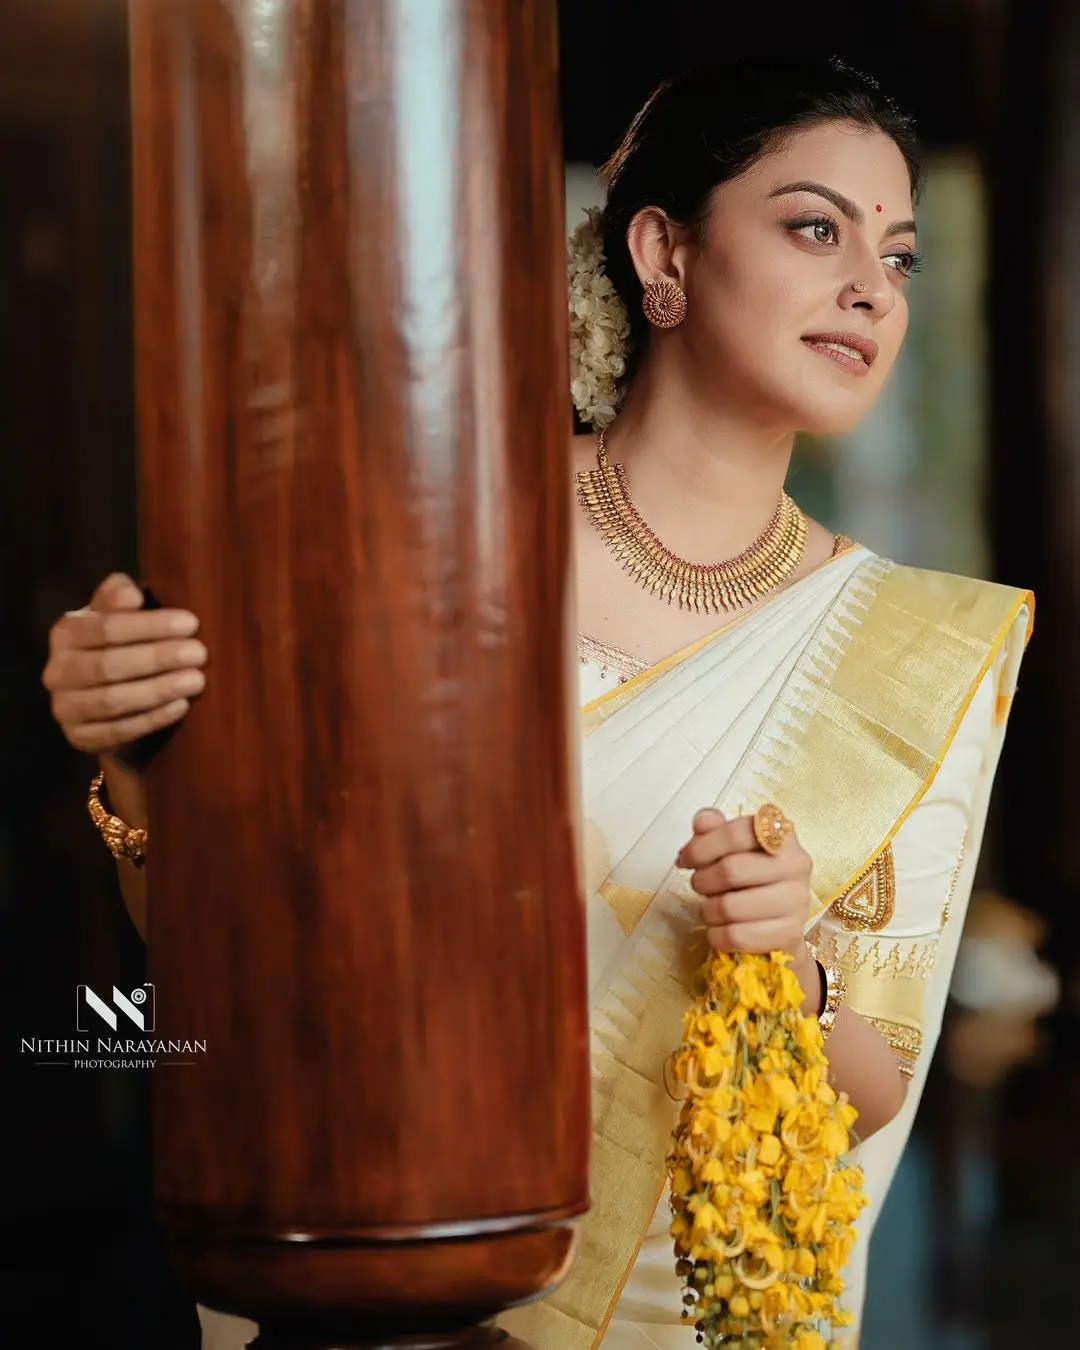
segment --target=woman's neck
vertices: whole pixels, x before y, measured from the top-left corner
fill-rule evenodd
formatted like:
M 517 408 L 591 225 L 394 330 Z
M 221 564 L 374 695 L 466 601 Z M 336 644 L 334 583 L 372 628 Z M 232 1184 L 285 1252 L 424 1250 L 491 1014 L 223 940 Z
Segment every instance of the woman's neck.
M 651 379 L 647 368 L 637 375 L 617 420 L 606 435 L 609 463 L 623 463 L 633 503 L 662 542 L 678 555 L 695 562 L 710 562 L 737 555 L 760 536 L 773 515 L 789 469 L 794 434 L 754 424 L 745 416 L 732 415 L 714 407 L 704 408 L 669 379 Z

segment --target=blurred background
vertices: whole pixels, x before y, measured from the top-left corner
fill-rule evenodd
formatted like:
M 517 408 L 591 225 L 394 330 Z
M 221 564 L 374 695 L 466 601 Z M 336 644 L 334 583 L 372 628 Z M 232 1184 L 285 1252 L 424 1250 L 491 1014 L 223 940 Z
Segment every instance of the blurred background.
M 1077 1323 L 1080 1288 L 1072 1273 L 1080 1206 L 1079 904 L 1080 898 L 1080 705 L 1073 691 L 1080 652 L 1080 8 L 1074 0 L 908 0 L 904 6 L 821 7 L 779 0 L 757 7 L 674 0 L 566 0 L 560 5 L 568 224 L 601 198 L 594 174 L 653 85 L 689 59 L 816 45 L 877 76 L 900 105 L 915 112 L 930 155 L 930 180 L 919 218 L 925 271 L 911 284 L 913 327 L 901 367 L 874 417 L 844 442 L 801 444 L 790 490 L 828 524 L 903 562 L 972 573 L 1038 591 L 1037 634 L 1026 663 L 941 1049 L 909 1150 L 875 1237 L 863 1350 L 988 1350 L 1062 1343 Z M 82 808 L 91 765 L 68 750 L 51 723 L 40 680 L 50 624 L 63 609 L 80 605 L 110 569 L 137 570 L 126 14 L 123 0 L 1 0 L 0 23 L 0 579 L 4 610 L 0 655 L 0 955 L 4 1004 L 0 1215 L 2 1344 L 141 1350 L 198 1347 L 195 1314 L 164 1265 L 150 1205 L 147 1074 L 49 1069 L 20 1056 L 20 1037 L 67 1034 L 69 992 L 77 984 L 133 986 L 145 978 L 143 949 L 121 906 L 110 861 Z

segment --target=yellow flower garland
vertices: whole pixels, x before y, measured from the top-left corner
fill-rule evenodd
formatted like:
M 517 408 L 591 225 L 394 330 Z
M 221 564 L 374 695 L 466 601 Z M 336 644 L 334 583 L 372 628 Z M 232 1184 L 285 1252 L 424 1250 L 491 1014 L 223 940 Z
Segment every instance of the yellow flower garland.
M 669 1159 L 677 1272 L 686 1280 L 684 1317 L 694 1317 L 701 1344 L 731 1350 L 829 1350 L 823 1331 L 850 1323 L 850 1315 L 838 1310 L 843 1271 L 855 1242 L 854 1222 L 865 1203 L 861 1171 L 840 1161 L 850 1148 L 856 1110 L 830 1086 L 820 1026 L 801 1012 L 804 994 L 786 956 L 738 956 L 714 954 L 703 968 L 704 989 L 684 1018 L 684 1042 L 671 1061 L 677 1092 L 683 1103 Z

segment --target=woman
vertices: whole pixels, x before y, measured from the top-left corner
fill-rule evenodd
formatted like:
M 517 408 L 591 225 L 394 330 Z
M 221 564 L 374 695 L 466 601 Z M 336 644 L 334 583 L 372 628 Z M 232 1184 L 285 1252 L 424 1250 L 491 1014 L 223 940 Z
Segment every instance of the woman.
M 582 704 L 586 856 L 596 1076 L 593 1209 L 576 1269 L 552 1297 L 505 1320 L 539 1350 L 694 1345 L 694 1329 L 683 1322 L 662 1186 L 673 1108 L 663 1089 L 663 1059 L 678 1041 L 693 957 L 687 916 L 697 901 L 709 943 L 723 951 L 790 951 L 810 1015 L 823 1017 L 832 1077 L 859 1110 L 860 1161 L 872 1203 L 849 1281 L 851 1307 L 859 1312 L 868 1234 L 904 1144 L 937 1035 L 1030 616 L 1029 597 L 999 586 L 899 568 L 808 520 L 782 491 L 797 430 L 828 436 L 851 428 L 878 397 L 906 335 L 909 280 L 918 267 L 913 216 L 920 178 L 911 125 L 866 78 L 835 61 L 692 73 L 658 89 L 603 172 L 609 198 L 601 220 L 577 233 L 572 259 L 573 394 L 582 418 L 602 434 L 573 440 Z M 109 807 L 131 828 L 146 821 L 140 776 L 116 756 L 121 747 L 180 720 L 205 683 L 194 615 L 144 610 L 134 583 L 111 577 L 86 609 L 58 621 L 44 679 L 71 744 L 101 754 Z M 114 824 L 110 839 L 135 923 L 145 923 L 144 875 L 129 859 L 143 844 Z M 755 810 L 772 801 L 799 830 L 775 855 L 759 847 Z M 206 1314 L 208 1346 L 241 1345 L 252 1326 Z

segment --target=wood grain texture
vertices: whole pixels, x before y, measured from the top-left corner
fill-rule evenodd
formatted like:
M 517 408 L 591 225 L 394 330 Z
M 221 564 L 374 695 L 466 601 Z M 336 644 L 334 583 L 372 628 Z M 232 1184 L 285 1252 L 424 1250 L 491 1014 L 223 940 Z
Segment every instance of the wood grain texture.
M 206 1054 L 154 1073 L 157 1194 L 182 1277 L 219 1307 L 340 1337 L 469 1326 L 557 1280 L 571 1255 L 573 1218 L 587 1206 L 588 1082 L 584 928 L 574 852 L 573 738 L 577 712 L 568 639 L 567 351 L 555 3 L 537 0 L 131 0 L 142 554 L 146 579 L 164 603 L 194 609 L 211 652 L 207 692 L 154 767 L 151 780 L 150 952 L 161 1036 L 206 1040 Z

